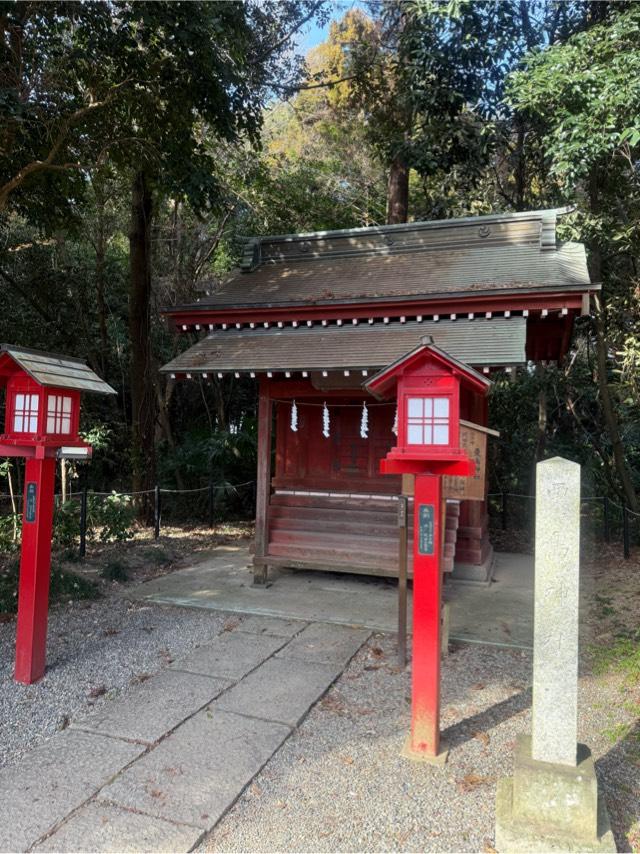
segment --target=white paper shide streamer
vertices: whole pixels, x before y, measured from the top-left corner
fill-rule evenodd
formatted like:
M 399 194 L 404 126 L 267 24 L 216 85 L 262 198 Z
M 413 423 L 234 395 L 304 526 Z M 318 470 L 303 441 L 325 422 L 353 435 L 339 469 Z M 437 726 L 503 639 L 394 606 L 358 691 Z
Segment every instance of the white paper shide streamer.
M 330 421 L 329 410 L 325 401 L 323 409 L 323 426 L 322 433 L 325 438 L 330 438 Z
M 295 398 L 292 403 L 291 410 L 291 420 L 290 427 L 292 432 L 298 432 L 298 413 Z
M 361 438 L 366 439 L 368 436 L 368 410 L 366 404 L 367 403 L 363 403 L 362 413 L 361 417 L 360 432 Z
M 394 420 L 392 428 L 392 431 L 397 437 L 398 433 L 398 409 L 396 405 Z

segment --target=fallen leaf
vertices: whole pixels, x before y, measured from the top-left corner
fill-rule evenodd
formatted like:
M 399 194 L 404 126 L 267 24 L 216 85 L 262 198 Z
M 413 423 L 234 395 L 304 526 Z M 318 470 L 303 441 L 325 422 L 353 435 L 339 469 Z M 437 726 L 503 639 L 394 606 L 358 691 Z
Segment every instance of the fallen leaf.
M 236 629 L 240 625 L 240 621 L 236 619 L 229 619 L 223 624 L 222 632 L 230 632 Z
M 483 854 L 497 854 L 497 850 L 496 850 L 488 839 L 484 839 Z
M 341 757 L 341 761 L 345 764 L 347 765 L 351 765 L 354 763 L 354 759 L 350 756 L 343 756 L 345 757 Z
M 490 736 L 485 732 L 476 732 L 473 737 L 478 740 L 482 742 L 482 744 L 486 747 L 490 744 Z
M 88 695 L 90 698 L 95 699 L 107 693 L 107 689 L 105 685 L 101 684 L 93 687 L 89 690 Z
M 372 647 L 370 651 L 372 656 L 377 657 L 382 657 L 384 656 L 384 652 L 382 648 L 375 646 L 377 647 Z
M 471 686 L 473 691 L 474 690 L 482 690 L 485 688 L 485 684 L 481 682 L 479 682 Z
M 474 773 L 469 773 L 463 778 L 457 781 L 457 787 L 462 792 L 468 792 L 472 791 L 480 786 L 487 784 L 489 782 L 489 778 L 478 775 Z

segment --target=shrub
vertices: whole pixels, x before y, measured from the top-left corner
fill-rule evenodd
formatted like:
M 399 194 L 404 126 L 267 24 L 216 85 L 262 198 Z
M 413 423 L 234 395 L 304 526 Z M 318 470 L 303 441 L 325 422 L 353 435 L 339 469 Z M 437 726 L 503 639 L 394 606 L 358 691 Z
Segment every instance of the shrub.
M 134 533 L 133 528 L 135 517 L 135 509 L 129 496 L 120 495 L 114 492 L 104 498 L 96 496 L 89 496 L 88 516 L 88 526 L 94 536 L 97 530 L 100 541 L 104 543 L 116 541 L 121 542 L 133 537 Z
M 98 598 L 100 594 L 98 586 L 93 582 L 71 572 L 66 571 L 54 564 L 51 568 L 50 585 L 50 604 L 62 600 L 88 600 Z M 14 613 L 17 609 L 18 595 L 19 561 L 14 560 L 0 570 L 0 612 Z
M 20 545 L 21 517 L 19 514 L 16 515 L 11 514 L 0 516 L 0 553 L 11 553 L 17 551 Z M 17 530 L 17 538 L 15 535 Z

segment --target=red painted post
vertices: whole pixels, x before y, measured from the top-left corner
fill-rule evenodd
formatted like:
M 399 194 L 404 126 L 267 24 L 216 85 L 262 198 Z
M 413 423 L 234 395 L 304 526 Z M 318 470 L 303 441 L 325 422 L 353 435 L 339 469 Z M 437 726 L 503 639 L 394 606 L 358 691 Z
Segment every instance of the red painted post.
M 28 458 L 26 462 L 23 513 L 22 544 L 19 581 L 15 671 L 15 680 L 25 684 L 31 684 L 39 680 L 44 674 L 45 669 L 52 526 L 53 517 L 56 458 L 50 457 L 43 459 Z
M 413 639 L 412 686 L 412 718 L 410 740 L 407 751 L 417 758 L 432 759 L 440 754 L 439 734 L 440 705 L 441 607 L 441 562 L 443 522 L 441 476 L 419 473 L 415 478 L 414 519 Z

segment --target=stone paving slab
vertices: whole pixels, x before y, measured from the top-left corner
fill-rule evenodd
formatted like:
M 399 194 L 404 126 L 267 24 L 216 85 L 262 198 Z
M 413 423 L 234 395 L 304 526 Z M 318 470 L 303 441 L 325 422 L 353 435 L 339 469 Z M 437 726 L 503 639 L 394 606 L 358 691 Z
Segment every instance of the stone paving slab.
M 190 851 L 202 835 L 202 829 L 182 824 L 178 825 L 171 822 L 126 810 L 106 804 L 94 801 L 79 810 L 53 834 L 32 850 L 47 852 L 98 852 L 106 854 L 130 852 L 164 852 Z
M 280 724 L 226 713 L 213 706 L 202 711 L 186 722 L 154 749 L 133 765 L 100 793 L 101 799 L 150 815 L 196 826 L 208 830 L 212 828 L 245 787 L 290 734 L 289 728 Z
M 4 767 L 0 771 L 0 851 L 24 852 L 73 810 L 78 807 L 144 750 L 141 746 L 90 733 L 67 730 L 27 753 L 17 765 Z
M 372 633 L 366 629 L 321 623 L 315 623 L 309 625 L 276 654 L 278 658 L 294 658 L 310 662 L 331 663 L 339 664 L 344 667 Z
M 212 641 L 201 646 L 184 658 L 171 664 L 172 669 L 235 681 L 239 680 L 279 649 L 287 642 L 287 637 L 259 636 L 233 631 L 224 633 Z
M 341 665 L 303 662 L 295 659 L 271 658 L 215 702 L 213 708 L 286 724 L 291 727 L 297 726 L 309 708 L 325 692 L 342 670 Z
M 229 685 L 230 681 L 199 675 L 169 670 L 165 670 L 143 683 L 137 688 L 108 704 L 90 716 L 71 725 L 76 728 L 141 742 L 147 744 L 153 744 L 184 720 L 216 697 Z
M 261 635 L 272 635 L 278 637 L 292 637 L 298 633 L 309 624 L 305 621 L 293 619 L 284 619 L 277 617 L 251 615 L 243 618 L 235 631 Z

